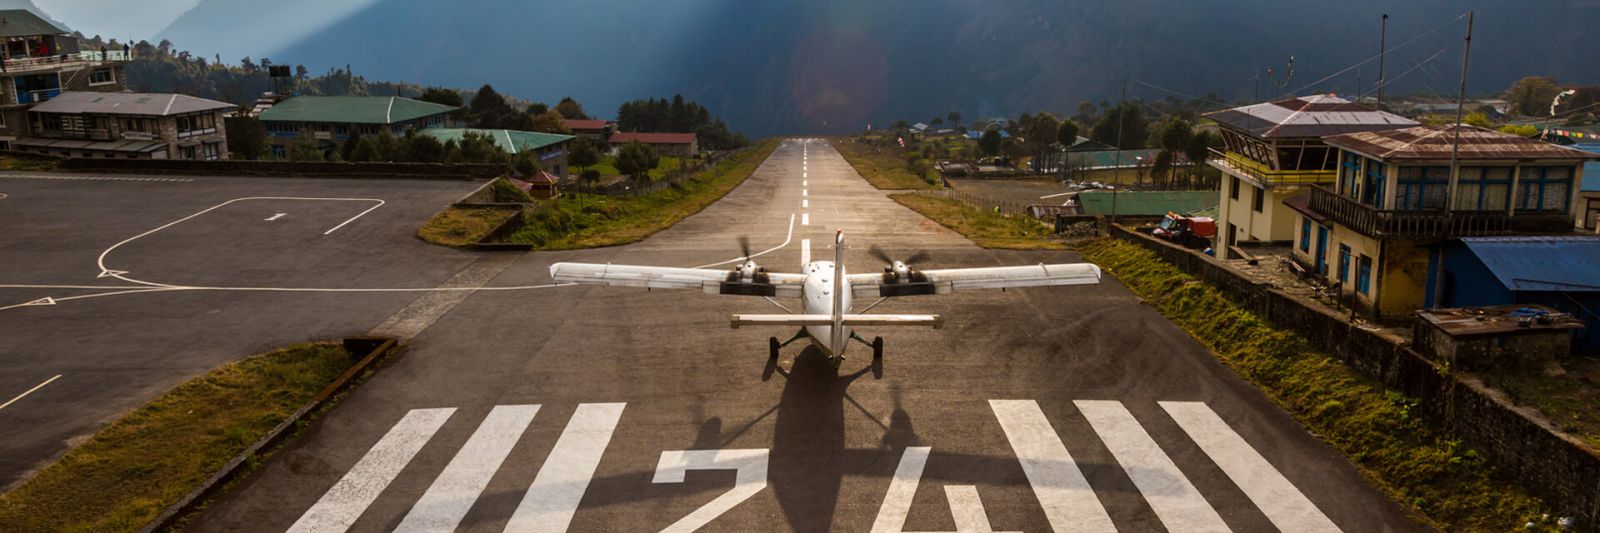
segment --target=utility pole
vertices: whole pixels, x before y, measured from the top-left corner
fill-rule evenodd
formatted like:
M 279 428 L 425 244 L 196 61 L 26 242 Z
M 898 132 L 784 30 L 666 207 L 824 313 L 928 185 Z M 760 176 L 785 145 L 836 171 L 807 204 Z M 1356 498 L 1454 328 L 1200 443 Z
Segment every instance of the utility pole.
M 1125 76 L 1121 100 L 1118 107 L 1118 128 L 1116 154 L 1114 169 L 1114 176 L 1120 179 L 1123 146 L 1124 142 L 1124 128 L 1128 118 L 1126 105 L 1128 88 L 1128 80 Z M 1115 225 L 1117 217 L 1117 204 L 1118 184 L 1114 183 L 1112 187 L 1113 199 L 1111 213 L 1111 224 Z
M 1459 146 L 1464 107 L 1464 96 L 1467 80 L 1474 16 L 1474 12 L 1469 11 L 1469 21 L 1465 39 L 1461 79 L 1458 94 L 1458 103 L 1451 159 L 1451 169 L 1446 210 L 1453 210 L 1457 189 L 1459 173 Z
M 1386 30 L 1388 15 L 1383 13 L 1380 32 L 1380 46 L 1378 82 L 1377 93 L 1377 108 L 1382 109 L 1383 94 L 1385 79 L 1385 74 L 1384 63 L 1386 52 Z

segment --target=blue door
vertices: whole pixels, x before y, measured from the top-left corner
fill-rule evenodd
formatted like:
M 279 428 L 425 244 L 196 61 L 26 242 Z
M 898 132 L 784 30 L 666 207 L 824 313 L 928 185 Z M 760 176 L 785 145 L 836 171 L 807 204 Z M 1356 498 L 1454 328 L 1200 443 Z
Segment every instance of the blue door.
M 1329 231 L 1328 227 L 1318 225 L 1315 255 L 1315 266 L 1316 272 L 1320 275 L 1326 276 L 1328 270 L 1326 258 L 1327 246 L 1327 242 Z

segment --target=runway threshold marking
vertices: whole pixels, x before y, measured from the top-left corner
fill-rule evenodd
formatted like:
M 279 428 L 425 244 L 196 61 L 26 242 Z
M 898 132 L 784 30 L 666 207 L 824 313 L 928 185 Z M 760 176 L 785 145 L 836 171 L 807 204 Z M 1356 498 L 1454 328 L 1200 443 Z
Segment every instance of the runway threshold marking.
M 454 412 L 454 408 L 432 409 L 417 409 L 410 411 L 304 514 L 287 530 L 291 533 L 345 532 L 394 479 Z
M 1116 532 L 1114 524 L 1058 435 L 1035 401 L 1029 400 L 991 400 L 990 404 L 1030 483 L 1052 528 L 1058 531 L 1093 531 Z
M 1081 400 L 1074 403 L 1146 500 L 1160 520 L 1169 527 L 1180 525 L 1186 531 L 1226 532 L 1230 530 L 1215 511 L 1170 458 L 1166 455 L 1121 402 L 1100 400 Z
M 506 531 L 533 532 L 566 532 L 625 407 L 624 403 L 601 404 L 581 404 L 557 441 L 507 525 Z
M 1333 532 L 1341 530 L 1246 441 L 1229 427 L 1222 418 L 1202 402 L 1184 402 L 1164 401 L 1158 403 L 1245 494 L 1277 528 L 1283 531 Z
M 0 405 L 0 411 L 55 381 L 62 377 L 62 375 L 56 375 L 25 391 L 8 401 Z
M 872 528 L 871 533 L 901 533 L 908 516 L 928 458 L 931 453 L 931 447 L 907 447 L 903 453 Z M 983 507 L 975 485 L 945 485 L 946 499 L 959 532 L 994 532 Z
M 423 533 L 455 530 L 539 411 L 540 405 L 501 405 L 495 407 L 396 528 L 398 533 Z
M 767 487 L 769 449 L 729 449 L 725 450 L 675 450 L 662 452 L 652 483 L 682 483 L 686 478 L 686 472 L 690 470 L 735 470 L 735 483 L 732 488 L 662 530 L 663 533 L 690 533 L 700 529 L 736 506 Z

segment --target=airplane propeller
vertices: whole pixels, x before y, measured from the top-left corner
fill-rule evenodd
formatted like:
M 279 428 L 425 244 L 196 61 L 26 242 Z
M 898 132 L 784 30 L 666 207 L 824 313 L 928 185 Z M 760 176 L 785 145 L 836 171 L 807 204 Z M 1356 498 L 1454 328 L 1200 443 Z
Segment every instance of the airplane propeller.
M 752 259 L 752 255 L 749 237 L 745 235 L 738 236 L 738 241 L 741 253 L 741 261 L 733 270 L 733 274 L 739 281 L 750 282 L 765 282 L 764 275 L 765 269 L 758 266 L 756 262 Z
M 874 244 L 868 250 L 869 254 L 883 262 L 886 276 L 891 276 L 894 281 L 911 281 L 916 277 L 917 273 L 913 266 L 926 261 L 931 257 L 925 250 L 919 250 L 903 259 L 897 260 Z

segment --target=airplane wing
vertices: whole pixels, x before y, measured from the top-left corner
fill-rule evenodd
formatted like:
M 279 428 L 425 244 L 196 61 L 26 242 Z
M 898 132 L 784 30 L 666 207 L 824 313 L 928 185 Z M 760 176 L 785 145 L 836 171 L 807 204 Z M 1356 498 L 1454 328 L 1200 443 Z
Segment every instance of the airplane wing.
M 781 297 L 798 297 L 805 278 L 801 274 L 759 273 L 754 280 L 741 280 L 726 270 L 606 264 L 572 263 L 557 263 L 550 266 L 551 277 L 557 282 L 591 284 L 658 289 L 679 289 L 700 290 L 709 294 Z
M 892 297 L 931 294 L 946 294 L 957 290 L 1010 288 L 1063 285 L 1098 284 L 1101 277 L 1101 269 L 1092 263 L 1074 264 L 1043 264 L 1022 266 L 929 270 L 915 272 L 910 280 L 897 280 L 885 274 L 854 274 L 848 276 L 853 296 L 859 298 Z

